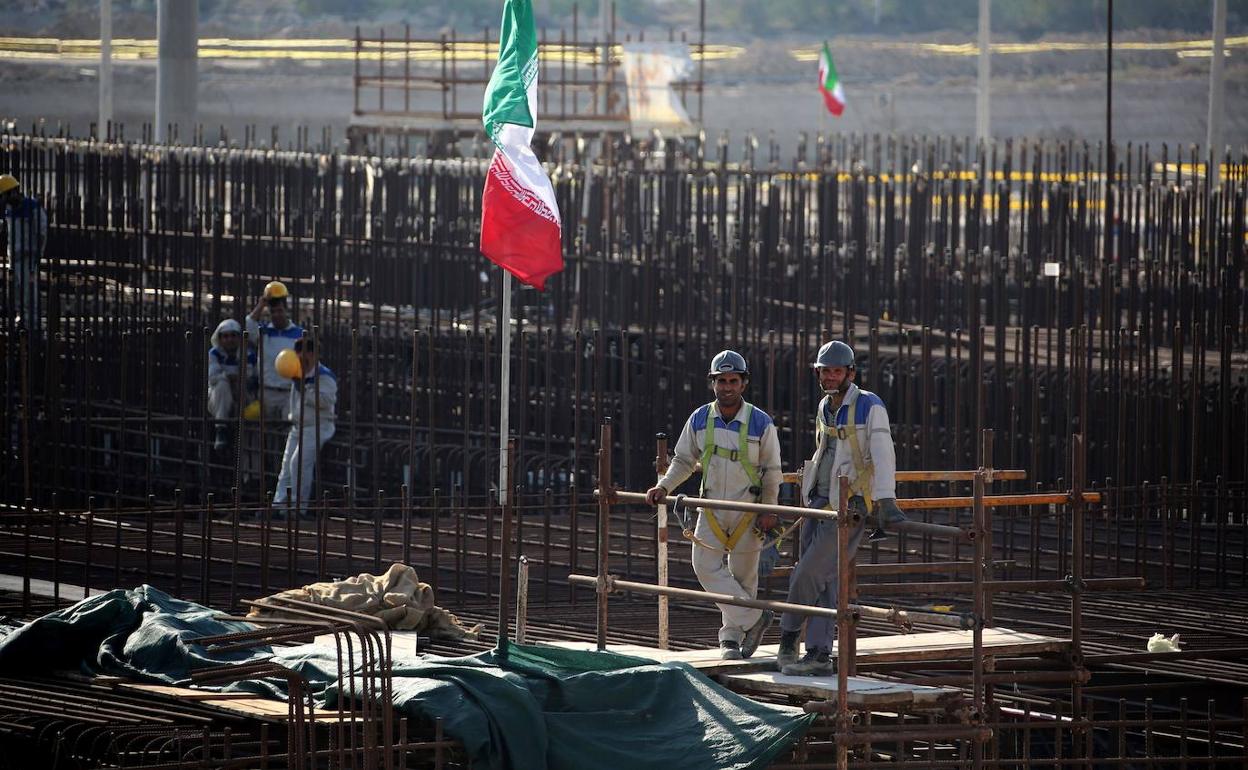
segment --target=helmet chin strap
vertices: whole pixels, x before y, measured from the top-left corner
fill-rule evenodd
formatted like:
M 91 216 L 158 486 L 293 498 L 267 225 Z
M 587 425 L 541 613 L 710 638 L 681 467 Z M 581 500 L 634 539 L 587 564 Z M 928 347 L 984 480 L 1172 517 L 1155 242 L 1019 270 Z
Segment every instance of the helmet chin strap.
M 839 403 L 844 397 L 847 392 L 850 383 L 848 379 L 843 380 L 840 387 L 823 390 L 824 394 Z

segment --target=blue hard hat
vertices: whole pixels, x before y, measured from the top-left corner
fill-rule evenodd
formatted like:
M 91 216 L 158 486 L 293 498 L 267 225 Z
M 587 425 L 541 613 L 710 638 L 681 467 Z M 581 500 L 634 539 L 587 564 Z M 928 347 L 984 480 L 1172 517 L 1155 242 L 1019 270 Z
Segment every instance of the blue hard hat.
M 724 350 L 714 356 L 711 362 L 707 377 L 714 377 L 721 374 L 738 373 L 747 377 L 749 373 L 747 364 L 743 356 L 733 350 Z
M 838 340 L 825 343 L 819 350 L 815 360 L 812 364 L 812 368 L 829 367 L 845 367 L 851 369 L 855 368 L 855 355 L 853 349 L 844 342 Z

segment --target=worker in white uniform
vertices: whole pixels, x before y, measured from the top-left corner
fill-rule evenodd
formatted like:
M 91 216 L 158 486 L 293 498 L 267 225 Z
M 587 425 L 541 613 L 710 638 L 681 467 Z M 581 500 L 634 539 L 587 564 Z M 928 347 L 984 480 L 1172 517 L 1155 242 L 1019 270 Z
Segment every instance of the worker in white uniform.
M 861 516 L 849 531 L 848 558 L 853 560 L 863 537 L 868 512 L 873 513 L 877 527 L 869 539 L 885 537 L 884 528 L 906 520 L 896 501 L 896 460 L 887 411 L 880 397 L 855 385 L 856 366 L 853 348 L 839 340 L 822 345 L 812 366 L 825 396 L 818 406 L 816 448 L 803 480 L 802 491 L 808 507 L 828 508 L 833 497 L 839 495 L 838 478 L 846 475 L 850 485 L 849 510 Z M 808 521 L 802 534 L 802 553 L 790 577 L 789 603 L 836 608 L 839 583 L 839 550 L 836 520 Z M 806 629 L 806 654 L 799 662 L 796 648 L 806 616 L 785 611 L 780 618 L 781 636 L 776 666 L 786 675 L 829 675 L 835 670 L 830 651 L 837 631 L 834 622 L 821 618 L 811 618 Z
M 707 375 L 716 400 L 695 410 L 684 424 L 668 471 L 647 494 L 648 503 L 657 505 L 694 473 L 697 463 L 702 462 L 701 496 L 705 498 L 775 504 L 782 479 L 780 449 L 775 425 L 769 415 L 744 400 L 743 395 L 750 378 L 745 358 L 727 349 L 714 357 Z M 699 509 L 691 558 L 694 571 L 705 591 L 752 599 L 757 597 L 760 552 L 763 546 L 755 514 L 729 510 Z M 731 605 L 718 605 L 721 613 L 720 644 L 721 657 L 729 660 L 752 656 L 773 616 L 770 611 Z
M 313 487 L 313 476 L 320 450 L 335 434 L 337 384 L 335 375 L 328 367 L 320 363 L 314 342 L 309 336 L 295 341 L 294 352 L 298 357 L 298 367 L 292 371 L 287 369 L 287 361 L 275 361 L 275 368 L 284 369 L 284 375 L 294 380 L 289 386 L 287 419 L 291 422 L 273 503 L 285 505 L 293 497 L 294 509 L 301 513 L 307 510 Z
M 281 281 L 272 281 L 266 285 L 263 295 L 245 321 L 250 341 L 258 348 L 262 381 L 259 396 L 263 419 L 272 424 L 286 420 L 289 382 L 276 371 L 275 362 L 282 351 L 293 349 L 296 341 L 304 337 L 304 330 L 289 318 L 289 291 Z M 270 320 L 261 323 L 261 319 L 267 307 Z
M 256 353 L 249 345 L 244 356 L 241 325 L 234 318 L 221 321 L 211 337 L 211 346 L 208 352 L 207 379 L 208 392 L 207 403 L 209 414 L 216 421 L 214 449 L 223 449 L 227 444 L 229 427 L 227 422 L 237 418 L 236 407 L 241 401 L 254 394 L 256 387 Z M 244 376 L 242 363 L 245 357 L 246 363 Z M 240 376 L 246 377 L 246 383 L 240 382 Z M 246 386 L 245 390 L 239 390 L 242 385 Z

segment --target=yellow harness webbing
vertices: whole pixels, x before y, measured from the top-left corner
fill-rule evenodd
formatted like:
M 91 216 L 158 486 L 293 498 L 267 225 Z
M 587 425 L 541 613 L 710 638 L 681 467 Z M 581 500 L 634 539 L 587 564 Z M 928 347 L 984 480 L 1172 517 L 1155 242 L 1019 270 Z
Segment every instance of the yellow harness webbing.
M 718 415 L 714 401 L 708 407 L 707 422 L 705 430 L 704 450 L 700 460 L 702 467 L 702 479 L 699 493 L 705 498 L 706 483 L 709 472 L 709 461 L 712 456 L 724 457 L 741 465 L 749 480 L 753 489 L 761 490 L 761 482 L 756 468 L 749 459 L 748 428 L 753 407 L 748 402 L 744 403 L 737 417 L 739 424 L 738 435 L 739 439 L 738 448 L 730 450 L 719 446 L 715 440 L 715 420 Z M 707 521 L 712 531 L 727 551 L 731 552 L 742 537 L 753 525 L 755 514 L 749 513 L 743 516 L 731 533 L 726 532 L 711 509 L 703 509 L 707 516 Z
M 856 399 L 855 403 L 846 405 L 847 415 L 844 436 L 837 436 L 848 441 L 855 470 L 855 478 L 850 485 L 850 493 L 862 496 L 868 511 L 873 511 L 873 500 L 871 493 L 874 481 L 874 465 L 865 461 L 856 428 Z M 857 396 L 861 399 L 861 391 Z

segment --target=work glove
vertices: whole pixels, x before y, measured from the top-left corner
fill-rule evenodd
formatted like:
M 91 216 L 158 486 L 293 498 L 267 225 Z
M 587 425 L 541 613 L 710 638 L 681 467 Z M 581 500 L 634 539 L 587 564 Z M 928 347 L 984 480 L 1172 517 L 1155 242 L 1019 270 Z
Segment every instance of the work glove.
M 883 498 L 876 501 L 875 512 L 877 522 L 885 527 L 909 520 L 899 507 L 895 498 Z
M 869 534 L 867 538 L 869 542 L 879 541 L 888 537 L 885 527 L 904 522 L 907 518 L 897 505 L 895 498 L 883 498 L 875 501 L 874 515 L 876 526 Z

